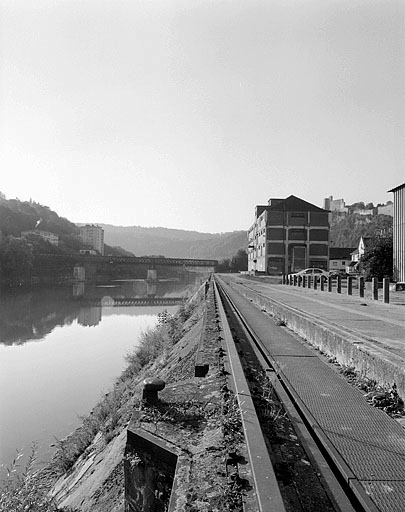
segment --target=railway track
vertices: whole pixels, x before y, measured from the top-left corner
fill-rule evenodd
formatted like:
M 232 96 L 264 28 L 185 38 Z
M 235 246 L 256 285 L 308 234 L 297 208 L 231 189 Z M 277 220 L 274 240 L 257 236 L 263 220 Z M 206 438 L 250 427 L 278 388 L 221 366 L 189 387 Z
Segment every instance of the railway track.
M 299 388 L 285 369 L 293 370 L 294 364 L 311 371 L 319 357 L 277 322 L 264 312 L 258 312 L 257 307 L 247 301 L 241 302 L 234 291 L 222 280 L 215 277 L 215 284 L 224 338 L 227 346 L 229 372 L 233 377 L 233 384 L 242 414 L 245 434 L 257 499 L 257 508 L 244 507 L 248 511 L 265 512 L 269 511 L 336 512 L 370 512 L 401 511 L 402 504 L 387 492 L 387 498 L 381 493 L 372 493 L 353 467 L 336 447 L 331 433 L 308 406 L 306 394 L 300 395 Z M 261 326 L 276 342 L 276 350 L 272 352 L 258 334 L 257 322 L 262 322 Z M 321 376 L 329 383 L 335 377 L 348 386 L 340 376 L 321 361 L 323 370 L 331 373 Z M 246 308 L 256 309 L 256 325 L 246 319 Z M 366 445 L 364 459 L 367 467 L 367 457 L 375 457 L 375 451 L 371 453 Z M 360 448 L 348 438 L 348 450 L 356 451 Z M 304 379 L 300 387 L 307 388 Z M 329 394 L 326 386 L 325 395 Z

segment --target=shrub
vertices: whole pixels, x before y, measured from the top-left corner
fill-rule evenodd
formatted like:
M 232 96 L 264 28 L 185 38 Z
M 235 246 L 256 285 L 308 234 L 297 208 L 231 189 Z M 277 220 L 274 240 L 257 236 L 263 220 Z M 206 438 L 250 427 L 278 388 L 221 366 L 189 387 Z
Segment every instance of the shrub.
M 36 461 L 37 443 L 32 443 L 31 452 L 26 466 L 22 474 L 18 474 L 17 470 L 19 466 L 18 461 L 23 454 L 18 452 L 10 468 L 7 469 L 7 479 L 0 481 L 0 512 L 40 512 L 55 512 L 58 510 L 53 499 L 48 496 L 48 489 L 34 471 L 34 465 Z

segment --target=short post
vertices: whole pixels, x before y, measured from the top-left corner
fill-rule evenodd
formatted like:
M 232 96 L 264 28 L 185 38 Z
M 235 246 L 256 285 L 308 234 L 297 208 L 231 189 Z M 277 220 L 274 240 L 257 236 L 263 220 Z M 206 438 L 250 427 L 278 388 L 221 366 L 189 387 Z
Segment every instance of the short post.
M 372 288 L 373 300 L 378 300 L 378 278 L 374 278 L 376 277 L 372 278 Z
M 314 286 L 314 290 L 318 289 L 317 288 L 318 277 L 316 276 L 314 276 L 314 284 L 313 282 Z
M 347 295 L 352 295 L 353 285 L 353 280 L 352 276 L 348 276 L 347 279 Z
M 362 298 L 364 298 L 365 284 L 364 277 L 362 276 L 358 278 L 359 296 Z
M 294 275 L 293 277 L 290 273 L 289 278 L 289 282 L 290 286 L 294 285 Z
M 302 284 L 303 288 L 306 288 L 307 280 L 307 276 L 305 275 L 303 275 L 302 278 L 303 279 Z
M 296 275 L 294 275 L 293 278 L 293 285 L 296 286 L 298 285 L 298 279 Z
M 339 274 L 337 277 L 337 293 L 341 294 L 341 277 Z
M 324 288 L 326 277 L 322 275 L 320 278 L 320 287 L 321 291 L 324 291 Z
M 328 278 L 328 292 L 332 292 L 333 283 L 333 279 L 330 275 Z
M 312 276 L 309 275 L 308 278 L 308 288 L 310 289 L 312 285 Z
M 286 280 L 286 276 L 284 273 L 282 276 L 282 283 L 284 286 L 287 282 Z
M 383 302 L 385 303 L 389 303 L 389 278 L 384 278 L 383 281 Z
M 149 404 L 157 403 L 158 399 L 158 391 L 164 390 L 165 383 L 162 379 L 150 377 L 143 380 L 143 392 L 142 399 Z

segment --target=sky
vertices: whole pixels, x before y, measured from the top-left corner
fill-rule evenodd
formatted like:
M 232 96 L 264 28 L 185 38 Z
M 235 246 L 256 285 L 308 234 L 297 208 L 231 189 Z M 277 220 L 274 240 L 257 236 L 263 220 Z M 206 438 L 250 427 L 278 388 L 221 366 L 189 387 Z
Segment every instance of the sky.
M 405 182 L 405 0 L 0 0 L 0 189 L 8 198 L 33 199 L 72 221 L 121 225 L 158 226 L 215 233 L 249 229 L 254 220 L 254 208 L 272 197 L 285 198 L 292 194 L 321 207 L 325 197 L 343 198 L 348 205 L 358 201 L 381 203 L 394 199 L 388 190 Z

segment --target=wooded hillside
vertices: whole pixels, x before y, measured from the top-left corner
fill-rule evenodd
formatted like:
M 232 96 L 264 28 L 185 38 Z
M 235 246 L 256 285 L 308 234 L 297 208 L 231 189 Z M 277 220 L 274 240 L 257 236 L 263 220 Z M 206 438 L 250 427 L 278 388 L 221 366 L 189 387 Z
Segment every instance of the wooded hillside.
M 393 217 L 385 215 L 365 216 L 357 214 L 349 214 L 342 217 L 335 213 L 332 216 L 330 231 L 330 239 L 332 247 L 357 247 L 361 236 L 370 237 L 381 235 L 386 235 L 392 232 Z

